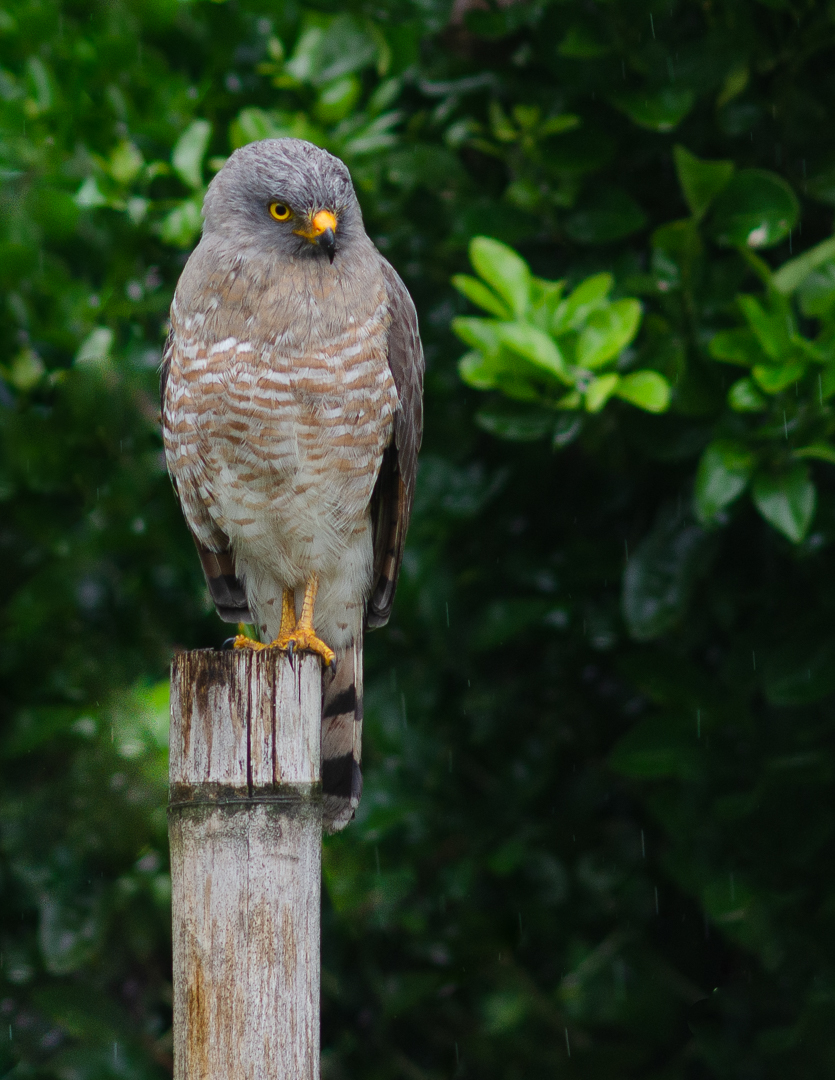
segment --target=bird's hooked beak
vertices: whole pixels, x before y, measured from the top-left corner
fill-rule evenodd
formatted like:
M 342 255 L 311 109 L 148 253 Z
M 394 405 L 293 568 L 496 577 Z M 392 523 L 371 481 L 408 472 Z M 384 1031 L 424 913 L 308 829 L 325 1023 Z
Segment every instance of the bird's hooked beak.
M 319 246 L 327 253 L 330 262 L 333 263 L 336 250 L 335 234 L 337 229 L 337 220 L 334 214 L 327 210 L 319 210 L 311 215 L 305 225 L 293 231 L 298 235 Z

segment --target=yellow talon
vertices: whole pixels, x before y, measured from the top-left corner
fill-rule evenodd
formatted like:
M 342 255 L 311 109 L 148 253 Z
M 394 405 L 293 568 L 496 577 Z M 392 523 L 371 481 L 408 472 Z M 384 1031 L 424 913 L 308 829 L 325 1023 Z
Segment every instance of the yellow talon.
M 242 634 L 237 634 L 233 641 L 232 649 L 240 649 L 249 648 L 255 651 L 259 651 L 269 647 L 268 645 L 250 638 Z
M 312 652 L 319 656 L 327 667 L 335 661 L 335 652 L 316 635 L 313 626 L 313 616 L 316 596 L 318 589 L 318 575 L 312 574 L 306 585 L 301 614 L 297 622 L 295 618 L 295 603 L 293 590 L 284 589 L 282 599 L 282 618 L 278 636 L 269 644 L 259 642 L 240 634 L 234 639 L 233 648 L 237 649 L 250 648 L 256 651 L 272 648 L 290 652 Z
M 324 662 L 326 667 L 331 665 L 335 659 L 335 652 L 316 635 L 312 628 L 309 631 L 305 628 L 298 627 L 290 636 L 287 647 L 290 651 L 301 652 L 312 652 L 319 656 Z

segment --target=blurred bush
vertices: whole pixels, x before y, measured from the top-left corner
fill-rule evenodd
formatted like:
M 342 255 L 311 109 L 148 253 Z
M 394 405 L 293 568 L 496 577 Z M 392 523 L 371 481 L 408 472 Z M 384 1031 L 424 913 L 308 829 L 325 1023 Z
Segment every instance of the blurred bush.
M 444 2 L 313 3 L 21 0 L 0 13 L 0 604 L 0 1076 L 69 1079 L 160 1077 L 170 1071 L 170 944 L 165 813 L 166 664 L 173 649 L 217 645 L 223 638 L 165 474 L 158 431 L 157 371 L 172 288 L 198 232 L 204 187 L 232 149 L 253 139 L 294 134 L 333 149 L 351 166 L 371 236 L 404 276 L 417 301 L 427 350 L 427 430 L 412 531 L 392 626 L 368 640 L 366 792 L 356 824 L 325 845 L 323 1072 L 330 1080 L 462 1077 L 823 1077 L 835 1067 L 831 841 L 835 665 L 832 576 L 835 277 L 832 10 L 811 0 Z

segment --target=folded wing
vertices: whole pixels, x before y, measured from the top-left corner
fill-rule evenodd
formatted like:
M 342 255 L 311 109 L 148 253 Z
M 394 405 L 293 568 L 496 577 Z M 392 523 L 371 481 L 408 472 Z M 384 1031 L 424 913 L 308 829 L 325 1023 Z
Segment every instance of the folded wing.
M 391 315 L 388 359 L 400 402 L 395 416 L 393 439 L 385 453 L 371 502 L 374 556 L 374 580 L 366 616 L 367 625 L 372 628 L 385 625 L 390 616 L 412 507 L 417 467 L 417 455 L 421 444 L 423 420 L 422 401 L 424 359 L 414 304 L 402 281 L 390 265 L 384 261 L 383 268 Z

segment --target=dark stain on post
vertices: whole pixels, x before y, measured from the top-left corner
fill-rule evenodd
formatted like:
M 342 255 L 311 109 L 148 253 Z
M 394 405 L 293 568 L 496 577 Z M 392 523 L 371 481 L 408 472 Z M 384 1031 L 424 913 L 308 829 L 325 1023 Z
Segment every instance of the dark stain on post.
M 209 1073 L 210 1066 L 209 1049 L 209 1013 L 203 968 L 198 954 L 193 957 L 193 969 L 192 980 L 187 987 L 187 1037 L 186 1050 L 189 1080 L 211 1080 Z
M 234 655 L 220 653 L 213 650 L 199 650 L 175 658 L 176 674 L 180 681 L 183 706 L 182 728 L 184 755 L 188 756 L 191 742 L 192 726 L 195 715 L 208 720 L 212 717 L 209 708 L 210 691 L 213 686 L 230 686 L 233 681 L 233 673 L 230 661 L 235 659 Z M 204 726 L 208 758 L 211 761 L 212 739 L 212 726 L 210 722 Z

